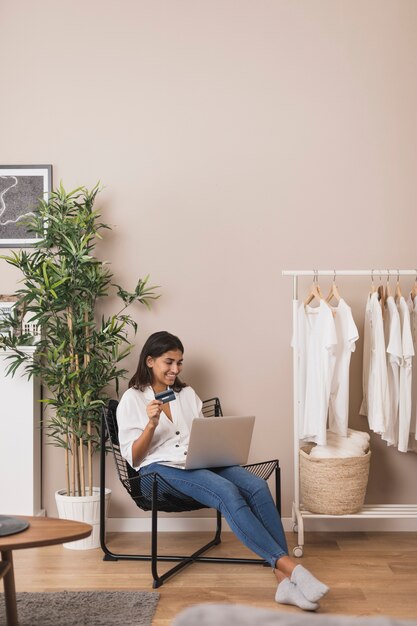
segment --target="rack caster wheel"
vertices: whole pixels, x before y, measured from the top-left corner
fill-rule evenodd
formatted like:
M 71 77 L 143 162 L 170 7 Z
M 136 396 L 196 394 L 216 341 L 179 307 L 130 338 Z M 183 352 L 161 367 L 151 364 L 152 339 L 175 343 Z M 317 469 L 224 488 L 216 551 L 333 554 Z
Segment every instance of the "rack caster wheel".
M 293 548 L 293 556 L 297 558 L 301 558 L 303 555 L 303 547 L 301 546 L 297 546 Z
M 298 533 L 298 524 L 296 523 L 294 523 L 292 529 L 294 533 Z

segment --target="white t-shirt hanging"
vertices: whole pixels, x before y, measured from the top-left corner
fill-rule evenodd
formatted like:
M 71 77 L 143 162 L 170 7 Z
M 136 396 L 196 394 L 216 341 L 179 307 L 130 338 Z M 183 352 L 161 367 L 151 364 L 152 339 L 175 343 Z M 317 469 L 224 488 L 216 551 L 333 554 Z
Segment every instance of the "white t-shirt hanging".
M 382 434 L 382 438 L 389 445 L 398 445 L 398 439 L 399 400 L 400 388 L 400 368 L 402 356 L 402 346 L 400 316 L 393 297 L 389 295 L 386 300 L 386 306 L 384 322 L 384 328 L 387 358 L 387 376 L 388 380 L 389 394 L 386 400 L 388 404 L 386 408 L 387 423 L 385 432 Z
M 410 315 L 409 309 L 403 296 L 401 296 L 398 303 L 398 307 L 401 323 L 402 347 L 403 355 L 400 368 L 400 390 L 399 413 L 399 427 L 398 450 L 404 452 L 408 452 L 408 446 L 411 416 L 411 401 L 412 379 L 412 358 L 414 355 L 414 350 L 411 330 Z
M 321 445 L 326 444 L 326 434 L 327 418 L 331 385 L 335 363 L 335 351 L 337 340 L 335 324 L 332 312 L 328 304 L 321 300 L 318 307 L 304 306 L 304 302 L 298 306 L 297 319 L 298 367 L 299 427 L 299 433 L 300 439 L 316 442 Z
M 386 429 L 386 408 L 389 404 L 389 396 L 384 332 L 382 312 L 377 291 L 368 295 L 365 314 L 364 341 L 364 378 L 363 399 L 359 414 L 367 416 L 370 429 L 382 435 Z
M 349 372 L 351 355 L 355 350 L 355 344 L 359 337 L 357 328 L 353 318 L 351 309 L 343 299 L 340 299 L 337 307 L 332 307 L 336 331 L 337 343 L 335 350 L 336 358 L 329 401 L 329 430 L 343 436 L 347 436 L 349 408 Z
M 417 453 L 417 357 L 415 356 L 412 359 L 412 402 L 410 427 L 409 444 L 409 449 Z M 417 354 L 417 297 L 413 299 L 410 294 L 407 302 L 410 312 L 410 320 L 414 351 L 415 355 Z
M 411 412 L 410 435 L 409 447 L 412 447 L 417 450 L 417 356 L 412 357 L 411 392 Z M 412 298 L 410 293 L 407 303 L 410 314 L 411 335 L 413 339 L 414 355 L 417 354 L 417 298 Z
M 364 416 L 367 416 L 368 412 L 368 389 L 370 365 L 371 343 L 371 334 L 370 311 L 370 298 L 371 294 L 369 294 L 365 309 L 364 322 L 363 345 L 363 358 L 362 381 L 363 397 L 359 413 Z

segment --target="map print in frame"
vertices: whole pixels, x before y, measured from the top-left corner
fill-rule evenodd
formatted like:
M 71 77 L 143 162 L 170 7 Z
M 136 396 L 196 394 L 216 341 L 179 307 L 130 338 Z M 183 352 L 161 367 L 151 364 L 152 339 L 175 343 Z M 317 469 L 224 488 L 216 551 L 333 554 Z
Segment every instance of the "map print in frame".
M 0 247 L 18 247 L 22 248 L 32 246 L 36 241 L 32 234 L 28 232 L 24 222 L 26 218 L 35 212 L 41 199 L 47 200 L 51 192 L 52 180 L 52 165 L 0 165 Z

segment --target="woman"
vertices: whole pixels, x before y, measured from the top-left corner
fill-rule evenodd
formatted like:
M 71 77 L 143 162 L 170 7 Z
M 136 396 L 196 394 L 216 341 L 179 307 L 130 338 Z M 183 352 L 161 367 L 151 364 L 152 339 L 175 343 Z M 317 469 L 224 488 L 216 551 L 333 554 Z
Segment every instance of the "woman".
M 129 388 L 123 395 L 117 409 L 117 415 L 121 453 L 132 467 L 142 473 L 157 472 L 177 490 L 208 506 L 219 509 L 235 534 L 248 548 L 270 563 L 278 583 L 275 599 L 280 603 L 295 605 L 306 610 L 318 609 L 318 600 L 328 591 L 328 587 L 319 581 L 301 565 L 296 566 L 289 557 L 285 536 L 280 518 L 265 480 L 255 476 L 240 466 L 192 470 L 184 470 L 191 423 L 193 419 L 202 417 L 202 403 L 192 388 L 180 380 L 179 375 L 182 369 L 184 349 L 179 338 L 165 331 L 151 334 L 141 351 L 137 371 L 129 383 Z M 175 392 L 175 400 L 164 404 L 155 398 L 155 394 L 165 391 L 170 388 Z

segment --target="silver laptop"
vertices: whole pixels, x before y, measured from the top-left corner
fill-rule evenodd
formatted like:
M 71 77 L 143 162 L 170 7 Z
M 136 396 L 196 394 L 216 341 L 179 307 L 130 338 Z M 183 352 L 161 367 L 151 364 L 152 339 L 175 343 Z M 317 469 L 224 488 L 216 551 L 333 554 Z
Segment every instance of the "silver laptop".
M 231 416 L 199 418 L 192 421 L 188 450 L 184 469 L 195 469 L 217 467 L 224 467 L 232 465 L 241 465 L 247 462 L 255 419 L 254 416 L 235 417 Z

